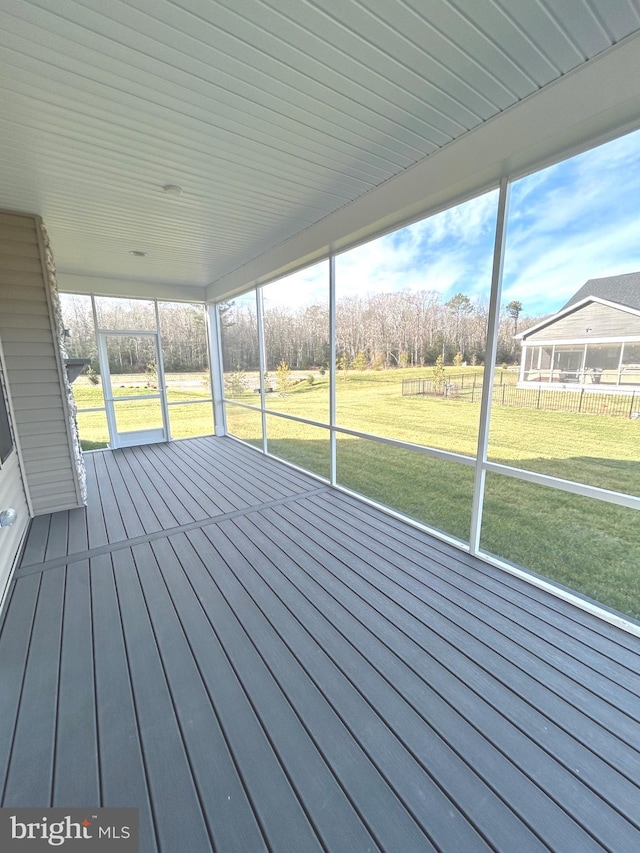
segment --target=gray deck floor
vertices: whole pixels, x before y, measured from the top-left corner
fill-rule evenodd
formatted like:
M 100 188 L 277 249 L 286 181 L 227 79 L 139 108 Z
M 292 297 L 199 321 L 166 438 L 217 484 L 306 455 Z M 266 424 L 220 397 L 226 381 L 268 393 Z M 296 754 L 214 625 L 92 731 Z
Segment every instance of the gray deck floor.
M 144 851 L 223 853 L 335 851 L 556 851 L 560 853 L 640 850 L 640 641 L 415 529 L 229 439 L 201 439 L 89 455 L 89 508 L 35 519 L 5 614 L 0 637 L 0 788 L 3 806 L 138 806 Z

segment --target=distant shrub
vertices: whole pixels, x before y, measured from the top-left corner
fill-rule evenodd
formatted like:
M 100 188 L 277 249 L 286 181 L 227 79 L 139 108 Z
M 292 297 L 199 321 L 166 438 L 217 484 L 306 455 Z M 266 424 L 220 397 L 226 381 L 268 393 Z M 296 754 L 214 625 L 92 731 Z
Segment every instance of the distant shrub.
M 352 365 L 353 369 L 360 371 L 366 370 L 368 362 L 367 361 L 367 357 L 364 351 L 359 351 L 353 360 Z
M 243 370 L 238 366 L 235 372 L 225 379 L 225 387 L 226 393 L 232 396 L 240 396 L 246 389 L 246 376 Z
M 288 363 L 283 359 L 279 364 L 276 371 L 276 382 L 279 394 L 282 396 L 286 396 L 292 384 L 291 375 L 291 371 Z
M 346 353 L 343 352 L 337 362 L 337 368 L 343 373 L 342 378 L 344 382 L 347 378 L 347 372 L 349 368 L 349 359 Z
M 434 382 L 436 386 L 437 393 L 443 393 L 444 389 L 446 372 L 443 361 L 444 361 L 442 355 L 438 355 L 438 356 L 432 370 Z
M 92 385 L 97 386 L 100 382 L 100 377 L 98 373 L 90 366 L 89 366 L 86 374 L 89 381 Z

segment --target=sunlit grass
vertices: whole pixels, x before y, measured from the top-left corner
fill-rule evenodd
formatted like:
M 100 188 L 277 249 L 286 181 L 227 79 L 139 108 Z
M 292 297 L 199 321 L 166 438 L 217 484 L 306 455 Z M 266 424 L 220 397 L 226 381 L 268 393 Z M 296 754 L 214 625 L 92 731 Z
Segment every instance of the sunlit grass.
M 640 619 L 640 541 L 637 530 L 638 514 L 635 510 L 489 473 L 487 477 L 481 544 L 482 549 L 525 567 L 624 613 Z
M 465 542 L 469 540 L 474 477 L 474 467 L 443 460 L 405 449 L 382 444 L 374 441 L 344 436 L 337 439 L 337 479 L 340 484 Z

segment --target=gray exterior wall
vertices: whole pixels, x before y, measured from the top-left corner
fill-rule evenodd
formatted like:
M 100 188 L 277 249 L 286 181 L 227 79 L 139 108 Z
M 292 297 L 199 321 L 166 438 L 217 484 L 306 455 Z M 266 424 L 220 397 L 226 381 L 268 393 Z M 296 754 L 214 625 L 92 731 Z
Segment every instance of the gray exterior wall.
M 625 337 L 635 336 L 640 339 L 640 316 L 630 314 L 620 309 L 614 308 L 594 302 L 588 304 L 549 324 L 538 331 L 524 336 L 523 342 L 527 344 L 540 343 L 546 341 L 576 341 L 587 342 L 591 339 L 608 338 L 614 341 L 618 341 Z
M 81 504 L 79 485 L 71 448 L 68 406 L 61 381 L 61 363 L 52 320 L 43 260 L 39 218 L 20 214 L 0 212 L 0 338 L 3 342 L 7 383 L 15 415 L 15 429 L 22 454 L 26 482 L 35 515 L 76 507 Z

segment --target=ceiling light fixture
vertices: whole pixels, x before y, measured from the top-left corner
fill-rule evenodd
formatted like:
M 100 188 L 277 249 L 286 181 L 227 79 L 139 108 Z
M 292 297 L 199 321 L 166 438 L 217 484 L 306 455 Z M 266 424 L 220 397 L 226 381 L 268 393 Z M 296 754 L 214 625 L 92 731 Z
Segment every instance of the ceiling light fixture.
M 129 254 L 136 257 L 144 257 L 148 254 L 146 252 L 138 250 L 131 250 L 130 249 Z
M 169 184 L 162 187 L 164 193 L 174 196 L 180 196 L 182 193 L 182 189 L 180 186 L 174 185 Z

